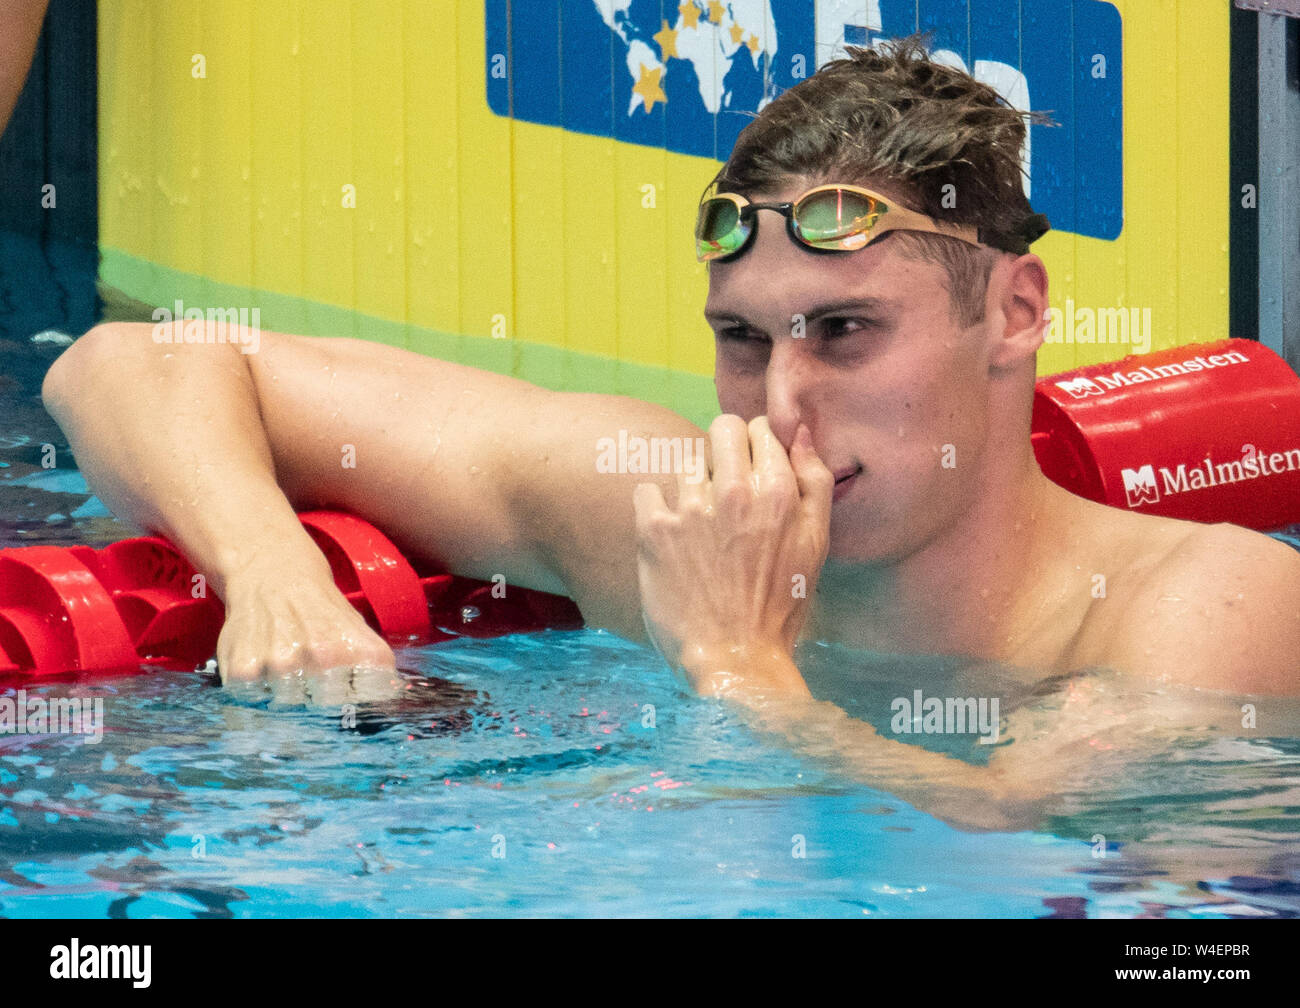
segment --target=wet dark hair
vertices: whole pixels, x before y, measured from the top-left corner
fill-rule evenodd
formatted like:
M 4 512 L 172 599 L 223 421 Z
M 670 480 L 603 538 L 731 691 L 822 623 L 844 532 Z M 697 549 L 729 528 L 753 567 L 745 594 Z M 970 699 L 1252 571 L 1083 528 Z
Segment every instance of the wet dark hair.
M 869 48 L 847 47 L 847 56 L 824 65 L 815 75 L 779 95 L 743 130 L 729 158 L 710 186 L 718 191 L 733 192 L 752 199 L 806 178 L 813 185 L 838 181 L 880 189 L 937 220 L 979 227 L 984 241 L 1002 251 L 1021 255 L 1047 228 L 1047 219 L 1034 213 L 1023 191 L 1021 156 L 1028 122 L 1054 124 L 1046 115 L 1012 109 L 993 88 L 956 69 L 930 59 L 928 35 L 915 35 Z M 963 328 L 983 320 L 985 292 L 998 251 L 972 246 L 952 238 L 913 232 L 894 232 L 884 237 L 910 258 L 938 262 L 947 272 L 952 317 Z

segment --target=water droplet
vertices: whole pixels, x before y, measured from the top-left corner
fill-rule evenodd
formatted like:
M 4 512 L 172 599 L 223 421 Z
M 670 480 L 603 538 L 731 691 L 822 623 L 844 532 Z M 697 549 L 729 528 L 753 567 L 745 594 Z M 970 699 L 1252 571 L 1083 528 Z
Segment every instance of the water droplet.
M 476 606 L 464 606 L 461 610 L 461 618 L 464 623 L 470 623 L 481 615 L 481 611 Z

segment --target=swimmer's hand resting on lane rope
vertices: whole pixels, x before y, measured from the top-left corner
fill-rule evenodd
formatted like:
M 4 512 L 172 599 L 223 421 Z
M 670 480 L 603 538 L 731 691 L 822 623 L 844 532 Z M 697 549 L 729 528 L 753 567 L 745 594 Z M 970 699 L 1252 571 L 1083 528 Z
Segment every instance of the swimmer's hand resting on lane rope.
M 327 571 L 296 572 L 266 564 L 248 566 L 226 582 L 226 619 L 218 640 L 217 663 L 222 683 L 243 696 L 264 697 L 269 694 L 275 703 L 328 705 L 389 699 L 402 689 L 392 649 L 370 627 L 338 589 Z
M 801 424 L 788 454 L 763 416 L 747 424 L 738 416 L 723 415 L 711 424 L 712 476 L 694 483 L 679 475 L 677 508 L 669 509 L 657 484 L 638 484 L 635 494 L 638 542 L 638 573 L 646 628 L 653 642 L 673 668 L 684 672 L 692 688 L 705 695 L 728 695 L 740 700 L 767 697 L 806 698 L 810 694 L 792 658 L 829 546 L 829 526 L 834 478 L 816 454 L 808 429 Z

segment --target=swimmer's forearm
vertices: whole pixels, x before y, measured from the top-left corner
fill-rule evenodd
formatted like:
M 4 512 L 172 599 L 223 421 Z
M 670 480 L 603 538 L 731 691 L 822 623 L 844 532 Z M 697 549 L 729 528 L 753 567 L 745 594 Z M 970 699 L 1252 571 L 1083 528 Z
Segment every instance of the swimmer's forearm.
M 826 701 L 811 701 L 797 708 L 773 709 L 758 712 L 760 726 L 784 735 L 800 751 L 840 764 L 852 775 L 874 787 L 889 792 L 957 828 L 978 831 L 1016 831 L 1034 828 L 1040 821 L 1049 793 L 1040 793 L 993 766 L 981 767 L 882 736 L 870 725 Z
M 75 343 L 50 369 L 43 391 L 46 407 L 62 428 L 92 489 L 120 518 L 172 540 L 207 578 L 218 595 L 225 599 L 232 577 L 291 572 L 296 576 L 329 579 L 328 564 L 299 524 L 291 505 L 279 488 L 247 360 L 236 346 L 220 344 L 168 345 L 153 342 L 149 325 L 100 325 Z
M 831 703 L 813 700 L 793 659 L 779 647 L 729 651 L 726 655 L 697 653 L 683 656 L 688 677 L 699 692 L 738 702 L 750 710 L 758 727 L 781 736 L 802 753 L 840 765 L 857 778 L 896 795 L 956 827 L 977 830 L 1009 830 L 1033 828 L 1039 820 L 1046 794 L 1031 794 L 998 768 L 980 767 L 881 736 L 873 727 Z

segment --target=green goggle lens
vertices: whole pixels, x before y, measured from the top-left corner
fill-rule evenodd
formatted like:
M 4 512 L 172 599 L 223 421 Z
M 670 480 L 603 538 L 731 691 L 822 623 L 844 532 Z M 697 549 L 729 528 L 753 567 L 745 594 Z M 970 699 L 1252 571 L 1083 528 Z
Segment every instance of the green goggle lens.
M 720 257 L 733 254 L 744 245 L 749 236 L 752 225 L 744 219 L 739 206 L 731 200 L 723 198 L 715 198 L 706 201 L 701 208 L 696 238 L 700 256 Z
M 840 189 L 811 193 L 794 207 L 793 227 L 798 239 L 813 247 L 853 250 L 864 246 L 885 207 L 869 196 Z
M 816 249 L 850 251 L 865 247 L 878 220 L 888 209 L 887 205 L 871 196 L 841 188 L 831 188 L 805 194 L 792 208 L 785 206 L 793 237 L 803 244 Z M 696 231 L 697 255 L 702 260 L 725 258 L 741 250 L 753 234 L 755 205 L 744 204 L 729 196 L 708 198 L 701 204 Z

